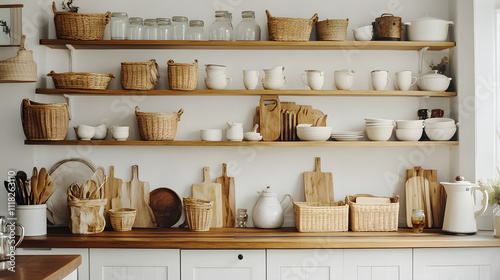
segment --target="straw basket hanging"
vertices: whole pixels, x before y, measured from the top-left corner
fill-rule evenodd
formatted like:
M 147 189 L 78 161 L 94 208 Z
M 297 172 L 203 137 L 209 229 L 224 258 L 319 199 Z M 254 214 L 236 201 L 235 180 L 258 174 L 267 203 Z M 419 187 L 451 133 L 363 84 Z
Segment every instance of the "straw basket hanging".
M 194 90 L 197 88 L 198 78 L 198 62 L 195 58 L 195 62 L 190 64 L 188 63 L 176 63 L 172 60 L 167 61 L 168 69 L 168 80 L 170 89 L 175 90 Z
M 108 86 L 112 78 L 116 78 L 114 74 L 81 73 L 77 72 L 56 73 L 52 71 L 46 76 L 52 77 L 54 84 L 57 89 L 88 89 L 105 90 Z
M 155 59 L 152 59 L 147 62 L 121 62 L 121 83 L 123 88 L 129 90 L 151 90 L 155 87 L 158 82 L 159 76 L 158 65 Z
M 142 140 L 149 141 L 163 141 L 165 140 L 170 141 L 174 140 L 176 135 L 178 122 L 181 116 L 185 110 L 181 109 L 176 113 L 153 113 L 139 112 L 140 108 L 136 105 L 135 112 L 137 121 L 139 129 L 139 133 Z
M 58 39 L 79 40 L 101 40 L 103 39 L 106 26 L 109 22 L 111 17 L 111 12 L 107 12 L 104 14 L 85 14 L 70 12 L 58 12 L 54 1 L 52 7 L 54 14 L 54 20 L 56 31 L 56 35 Z
M 17 56 L 1 61 L 0 62 L 0 82 L 37 82 L 37 65 L 33 59 L 33 52 L 25 49 L 25 41 L 26 37 L 24 34 L 21 39 L 20 48 L 21 49 L 17 52 Z
M 23 99 L 21 107 L 21 118 L 24 132 L 27 140 L 52 140 L 50 141 L 64 140 L 68 132 L 69 118 L 68 104 L 64 103 L 44 104 L 31 101 L 28 99 Z
M 314 14 L 311 19 L 294 18 L 278 17 L 272 17 L 269 11 L 266 10 L 267 19 L 268 26 L 269 40 L 274 41 L 309 41 L 312 29 L 314 25 L 318 19 L 318 13 Z
M 325 20 L 316 22 L 316 29 L 319 41 L 343 41 L 347 40 L 347 33 L 348 19 L 345 20 L 341 19 L 329 19 Z

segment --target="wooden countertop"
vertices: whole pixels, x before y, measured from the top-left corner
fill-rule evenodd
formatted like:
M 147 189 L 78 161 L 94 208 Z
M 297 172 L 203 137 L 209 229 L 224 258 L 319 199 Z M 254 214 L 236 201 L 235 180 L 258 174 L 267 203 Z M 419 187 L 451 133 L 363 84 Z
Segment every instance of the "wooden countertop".
M 15 272 L 7 270 L 0 270 L 0 279 L 11 280 L 59 280 L 64 278 L 77 269 L 82 264 L 82 257 L 79 255 L 22 255 L 16 256 L 15 265 Z
M 430 248 L 475 247 L 500 247 L 500 239 L 494 238 L 492 231 L 481 231 L 473 235 L 453 235 L 443 234 L 440 230 L 426 229 L 422 234 L 415 234 L 409 229 L 400 229 L 396 232 L 351 232 L 317 233 L 300 233 L 294 228 L 287 228 L 267 230 L 252 228 L 232 228 L 212 229 L 207 232 L 193 232 L 186 229 L 171 228 L 137 229 L 126 232 L 120 232 L 108 230 L 98 234 L 84 235 L 74 235 L 67 229 L 50 229 L 46 236 L 26 237 L 19 247 L 26 248 L 169 248 L 192 249 L 276 249 L 349 248 Z

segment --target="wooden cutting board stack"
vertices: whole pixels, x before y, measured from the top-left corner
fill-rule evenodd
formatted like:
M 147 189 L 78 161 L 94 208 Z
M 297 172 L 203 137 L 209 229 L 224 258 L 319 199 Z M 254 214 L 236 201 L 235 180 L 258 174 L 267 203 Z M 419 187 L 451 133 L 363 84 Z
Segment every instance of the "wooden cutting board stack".
M 233 177 L 227 177 L 227 164 L 223 162 L 222 167 L 222 177 L 216 178 L 216 183 L 219 183 L 221 185 L 222 203 L 222 211 L 223 227 L 235 227 L 235 214 L 236 216 L 235 207 L 235 181 Z
M 210 183 L 210 168 L 206 166 L 203 170 L 203 182 L 199 184 L 192 184 L 192 197 L 204 200 L 212 201 L 214 202 L 212 214 L 213 214 L 210 228 L 221 228 L 223 225 L 223 210 L 222 193 L 222 189 L 221 184 L 217 183 Z
M 304 172 L 303 176 L 304 184 L 305 198 L 306 202 L 334 202 L 333 177 L 332 172 L 321 172 L 321 158 L 316 156 L 315 161 L 315 172 Z

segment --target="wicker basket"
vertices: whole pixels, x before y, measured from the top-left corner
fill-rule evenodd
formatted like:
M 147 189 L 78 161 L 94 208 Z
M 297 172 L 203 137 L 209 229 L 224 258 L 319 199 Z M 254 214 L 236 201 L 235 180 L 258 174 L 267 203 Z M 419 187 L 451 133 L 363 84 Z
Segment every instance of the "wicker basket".
M 187 63 L 176 63 L 172 60 L 167 61 L 168 69 L 168 80 L 170 89 L 175 90 L 194 90 L 197 88 L 198 80 L 198 60 L 191 64 Z
M 33 55 L 32 51 L 26 50 L 24 45 L 26 37 L 24 34 L 21 39 L 20 46 L 20 50 L 17 52 L 17 56 L 0 61 L 0 82 L 37 82 L 37 65 L 33 59 Z
M 347 40 L 347 33 L 348 19 L 345 20 L 341 19 L 329 19 L 325 20 L 316 22 L 316 29 L 319 41 L 343 41 Z
M 68 132 L 69 118 L 68 103 L 62 103 L 46 104 L 34 102 L 24 98 L 21 105 L 21 117 L 24 133 L 28 141 L 29 140 L 50 140 L 54 141 L 59 140 L 64 140 Z
M 84 73 L 76 72 L 56 73 L 53 71 L 46 75 L 52 77 L 54 84 L 57 89 L 85 89 L 106 90 L 112 78 L 115 78 L 115 75 L 110 73 L 110 74 Z
M 73 234 L 90 234 L 99 233 L 103 231 L 105 227 L 104 206 L 106 205 L 107 199 L 87 199 L 81 200 L 77 199 L 75 200 L 68 200 L 67 203 L 69 211 L 70 217 L 70 221 L 69 226 Z
M 101 40 L 103 39 L 106 26 L 109 22 L 111 17 L 111 12 L 107 12 L 104 14 L 85 14 L 69 12 L 58 12 L 54 1 L 52 7 L 54 14 L 54 20 L 56 31 L 56 36 L 58 39 L 79 40 Z
M 110 221 L 112 228 L 116 231 L 130 231 L 135 221 L 136 214 L 136 210 L 135 209 L 127 208 L 120 208 L 116 209 L 110 209 L 109 212 Z
M 209 231 L 212 218 L 212 214 L 213 202 L 211 201 L 207 201 L 189 197 L 185 197 L 183 200 L 186 213 L 186 217 L 190 231 Z
M 269 11 L 266 9 L 269 36 L 269 40 L 274 41 L 309 41 L 312 29 L 318 19 L 318 13 L 314 14 L 311 19 L 294 18 L 276 17 L 272 17 Z
M 349 206 L 340 200 L 339 202 L 295 202 L 294 204 L 295 226 L 299 232 L 333 232 L 348 231 L 348 218 Z
M 136 105 L 135 112 L 137 121 L 139 129 L 140 136 L 142 140 L 149 141 L 161 141 L 165 140 L 170 141 L 174 140 L 176 135 L 178 121 L 180 121 L 180 116 L 184 113 L 183 109 L 181 109 L 176 113 L 151 113 L 139 112 L 140 108 Z
M 379 204 L 358 204 L 355 202 L 357 197 L 374 197 L 373 195 L 363 194 L 359 194 L 354 196 L 346 196 L 346 202 L 350 208 L 350 228 L 354 231 L 386 232 L 391 231 L 398 231 L 399 197 L 400 196 L 390 197 L 391 203 Z
M 159 76 L 158 65 L 155 59 L 152 59 L 147 62 L 121 62 L 121 84 L 124 89 L 135 90 L 151 90 L 155 87 L 158 82 Z

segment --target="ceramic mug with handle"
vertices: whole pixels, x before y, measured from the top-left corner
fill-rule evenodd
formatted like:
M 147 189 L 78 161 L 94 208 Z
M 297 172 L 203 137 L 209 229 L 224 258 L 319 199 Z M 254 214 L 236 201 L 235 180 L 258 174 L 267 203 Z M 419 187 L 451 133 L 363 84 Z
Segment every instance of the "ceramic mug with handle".
M 403 70 L 405 71 L 400 71 L 395 74 L 395 79 L 394 83 L 397 90 L 404 91 L 408 91 L 412 85 L 413 86 L 417 81 L 417 77 L 412 77 L 412 72 L 408 70 Z
M 373 70 L 371 73 L 371 82 L 374 89 L 375 90 L 384 90 L 389 83 L 390 82 L 390 78 L 388 78 L 388 71 L 386 70 Z
M 315 70 L 305 70 L 306 73 L 302 73 L 300 77 L 301 77 L 302 82 L 312 90 L 321 90 L 323 86 L 324 82 L 324 73 L 323 71 Z M 306 80 L 304 80 L 304 77 L 306 77 Z
M 259 77 L 259 72 L 256 70 L 243 70 L 243 81 L 244 85 L 247 90 L 251 90 L 256 89 L 257 85 L 258 85 L 260 80 Z

